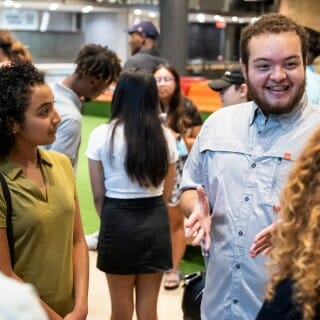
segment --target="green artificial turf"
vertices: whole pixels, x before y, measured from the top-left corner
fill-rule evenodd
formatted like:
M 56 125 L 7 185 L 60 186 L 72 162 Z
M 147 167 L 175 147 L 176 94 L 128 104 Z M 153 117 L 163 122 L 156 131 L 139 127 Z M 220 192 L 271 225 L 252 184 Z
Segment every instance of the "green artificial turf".
M 90 115 L 100 117 L 106 118 L 105 117 L 109 118 L 111 113 L 111 107 L 109 102 L 99 101 L 89 101 L 91 102 L 86 102 L 84 105 L 82 112 L 85 115 Z
M 204 262 L 203 258 L 201 254 L 201 250 L 199 246 L 193 247 L 195 246 L 188 245 L 186 249 L 186 251 L 182 260 L 180 264 L 180 271 L 184 274 L 188 274 L 199 271 L 204 271 L 205 269 Z
M 90 184 L 87 159 L 85 153 L 90 132 L 99 125 L 108 121 L 105 117 L 94 116 L 85 114 L 83 118 L 82 139 L 79 154 L 77 173 L 77 186 L 82 220 L 84 228 L 86 234 L 89 234 L 97 230 L 99 226 L 99 219 L 95 211 Z M 204 270 L 204 265 L 200 250 L 200 247 L 187 246 L 187 249 L 184 258 L 181 262 L 180 269 L 182 273 L 187 274 L 198 271 Z
M 99 226 L 99 219 L 97 215 L 94 207 L 93 200 L 90 183 L 87 157 L 85 156 L 85 152 L 87 145 L 88 140 L 90 133 L 94 128 L 103 123 L 106 122 L 106 118 L 100 117 L 95 116 L 83 115 L 83 121 L 81 146 L 80 146 L 78 163 L 77 172 L 77 187 L 79 199 L 81 214 L 85 233 L 88 234 L 93 232 L 97 230 Z

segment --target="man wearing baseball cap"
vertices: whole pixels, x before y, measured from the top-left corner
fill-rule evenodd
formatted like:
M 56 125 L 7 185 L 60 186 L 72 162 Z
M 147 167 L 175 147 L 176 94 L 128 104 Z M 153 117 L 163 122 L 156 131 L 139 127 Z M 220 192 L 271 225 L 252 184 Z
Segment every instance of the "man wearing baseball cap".
M 166 59 L 160 57 L 159 53 L 156 48 L 156 44 L 158 39 L 160 35 L 159 32 L 152 22 L 148 21 L 143 21 L 126 30 L 126 31 L 130 36 L 130 42 L 131 52 L 132 56 L 127 60 L 123 68 L 123 69 L 132 68 L 136 68 L 143 69 L 149 72 L 153 72 L 156 67 L 161 64 L 167 63 Z
M 249 100 L 248 93 L 248 89 L 243 76 L 242 71 L 240 66 L 235 66 L 226 71 L 222 77 L 223 78 L 211 80 L 208 84 L 209 87 L 214 90 L 219 92 L 222 102 L 223 107 L 240 103 L 245 102 Z

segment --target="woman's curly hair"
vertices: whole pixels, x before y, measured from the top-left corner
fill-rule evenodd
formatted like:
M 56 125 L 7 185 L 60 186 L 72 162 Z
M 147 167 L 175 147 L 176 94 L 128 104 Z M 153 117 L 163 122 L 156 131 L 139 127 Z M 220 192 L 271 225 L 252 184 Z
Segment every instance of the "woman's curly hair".
M 12 46 L 15 40 L 14 36 L 13 35 L 9 30 L 1 29 L 0 30 L 0 49 L 4 55 L 5 56 L 10 60 L 12 60 L 14 55 L 12 51 Z
M 268 301 L 274 297 L 276 287 L 283 279 L 291 279 L 293 283 L 293 300 L 302 314 L 304 320 L 314 319 L 316 309 L 320 304 L 320 289 L 319 285 L 320 277 L 320 128 L 312 136 L 290 174 L 288 182 L 281 197 L 281 207 L 278 222 L 274 233 L 273 242 L 273 249 L 270 255 L 271 260 L 268 264 L 271 272 L 271 280 L 268 286 L 266 297 Z
M 23 125 L 25 118 L 25 113 L 31 97 L 32 88 L 36 85 L 44 84 L 44 75 L 30 63 L 11 63 L 0 66 L 0 147 L 0 157 L 8 155 L 15 142 L 15 138 L 13 132 L 13 125 L 15 122 L 21 125 Z

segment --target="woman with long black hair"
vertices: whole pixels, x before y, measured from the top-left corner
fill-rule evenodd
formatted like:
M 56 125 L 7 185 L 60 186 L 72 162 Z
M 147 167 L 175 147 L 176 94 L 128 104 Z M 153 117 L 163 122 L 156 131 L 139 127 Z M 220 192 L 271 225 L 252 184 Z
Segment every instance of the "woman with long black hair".
M 146 72 L 129 69 L 120 75 L 111 104 L 111 118 L 109 122 L 98 127 L 91 133 L 86 154 L 89 159 L 89 166 L 92 190 L 96 209 L 101 218 L 101 224 L 99 238 L 97 267 L 106 273 L 112 308 L 111 320 L 131 320 L 134 310 L 134 292 L 137 319 L 157 319 L 157 301 L 163 272 L 172 267 L 170 234 L 167 210 L 165 203 L 170 196 L 174 184 L 175 163 L 177 159 L 175 140 L 170 131 L 162 125 L 159 115 L 159 104 L 157 88 L 154 77 Z

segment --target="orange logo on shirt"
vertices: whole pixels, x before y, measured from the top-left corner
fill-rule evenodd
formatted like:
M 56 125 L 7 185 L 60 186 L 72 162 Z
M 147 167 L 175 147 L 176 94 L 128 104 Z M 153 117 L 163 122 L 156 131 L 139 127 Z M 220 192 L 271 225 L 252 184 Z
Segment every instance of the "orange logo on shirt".
M 283 156 L 285 160 L 290 160 L 291 158 L 291 153 L 286 153 L 288 152 L 284 153 L 284 156 Z

